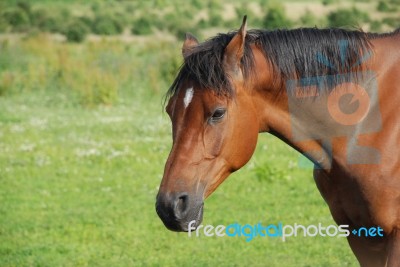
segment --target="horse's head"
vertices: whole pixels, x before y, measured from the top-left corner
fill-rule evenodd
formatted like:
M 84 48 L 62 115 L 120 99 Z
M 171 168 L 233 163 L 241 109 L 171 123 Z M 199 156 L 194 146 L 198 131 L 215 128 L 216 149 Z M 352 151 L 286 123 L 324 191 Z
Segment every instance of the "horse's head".
M 232 90 L 231 95 L 220 93 L 214 88 L 207 88 L 197 80 L 195 75 L 209 75 L 205 73 L 190 73 L 197 71 L 190 68 L 169 100 L 166 110 L 172 122 L 173 146 L 165 166 L 164 174 L 157 197 L 156 209 L 158 214 L 167 228 L 177 231 L 187 231 L 189 222 L 196 220 L 195 227 L 201 223 L 203 210 L 203 202 L 231 173 L 240 168 L 249 160 L 253 153 L 256 145 L 259 128 L 259 123 L 250 90 L 245 90 L 245 86 L 241 63 L 245 47 L 246 23 L 245 18 L 240 29 L 223 49 L 219 57 L 223 72 Z M 182 50 L 186 63 L 193 57 L 199 44 L 193 36 L 187 35 Z M 216 66 L 210 66 L 210 70 Z M 210 78 L 207 76 L 202 79 Z

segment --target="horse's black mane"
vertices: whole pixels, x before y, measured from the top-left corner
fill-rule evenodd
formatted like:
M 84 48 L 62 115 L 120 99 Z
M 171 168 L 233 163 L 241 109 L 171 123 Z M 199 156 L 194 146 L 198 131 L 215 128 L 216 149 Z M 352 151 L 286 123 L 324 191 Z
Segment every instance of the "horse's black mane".
M 367 33 L 360 31 L 350 31 L 342 29 L 331 29 L 302 28 L 291 30 L 276 30 L 272 31 L 262 30 L 251 30 L 246 33 L 245 51 L 242 60 L 242 69 L 245 79 L 253 72 L 254 60 L 250 45 L 254 44 L 262 50 L 266 59 L 273 66 L 274 76 L 283 81 L 289 79 L 333 75 L 350 71 L 364 55 L 368 53 L 371 45 L 369 39 L 387 36 L 391 34 L 381 34 Z M 213 90 L 218 94 L 233 96 L 233 89 L 223 68 L 222 60 L 225 47 L 237 32 L 233 31 L 225 34 L 219 34 L 196 46 L 183 63 L 176 78 L 167 93 L 167 98 L 173 96 L 179 89 L 181 83 L 189 79 L 196 83 L 202 88 L 207 88 Z M 396 30 L 393 34 L 400 31 Z

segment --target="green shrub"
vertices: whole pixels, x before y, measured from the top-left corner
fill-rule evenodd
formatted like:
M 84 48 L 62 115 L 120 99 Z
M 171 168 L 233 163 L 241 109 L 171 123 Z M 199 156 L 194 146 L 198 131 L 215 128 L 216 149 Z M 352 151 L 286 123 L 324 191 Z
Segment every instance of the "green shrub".
M 213 27 L 218 27 L 222 26 L 224 21 L 223 20 L 220 12 L 211 10 L 209 13 L 209 25 Z
M 70 20 L 63 18 L 56 14 L 50 14 L 49 10 L 43 9 L 36 9 L 38 10 L 34 10 L 31 14 L 32 25 L 36 27 L 38 29 L 45 32 L 60 33 L 64 33 L 66 30 L 66 22 Z
M 258 28 L 264 28 L 264 23 L 263 19 L 265 18 L 255 17 L 251 17 L 249 22 L 250 25 L 254 25 L 251 27 Z M 240 25 L 240 20 L 238 21 L 236 21 L 236 27 L 238 28 Z M 238 24 L 239 22 L 239 26 Z
M 330 5 L 336 2 L 335 0 L 323 0 L 322 3 L 324 6 Z
M 399 9 L 400 5 L 400 0 L 381 0 L 377 5 L 377 10 L 381 12 L 395 12 Z
M 379 32 L 380 31 L 382 27 L 382 23 L 380 21 L 374 20 L 376 21 L 372 21 L 370 24 L 370 30 L 375 32 Z
M 7 23 L 11 26 L 13 31 L 17 31 L 18 32 L 22 31 L 26 31 L 29 29 L 30 25 L 30 21 L 29 14 L 26 13 L 23 9 L 19 8 L 13 8 L 5 11 L 2 15 Z
M 367 13 L 363 12 L 358 9 L 354 7 L 350 9 L 339 9 L 328 14 L 328 23 L 330 27 L 347 27 L 351 28 L 370 21 L 369 15 Z
M 56 15 L 61 18 L 65 21 L 67 21 L 71 19 L 72 17 L 70 8 L 64 7 L 63 7 L 59 9 Z
M 125 7 L 125 12 L 130 15 L 131 15 L 135 12 L 136 8 L 134 4 L 133 6 L 133 3 L 128 3 Z
M 46 31 L 54 33 L 64 33 L 66 30 L 66 25 L 64 21 L 56 17 L 50 17 L 44 21 L 40 26 L 40 29 Z
M 388 3 L 384 1 L 379 1 L 378 5 L 377 6 L 377 10 L 381 12 L 387 12 L 391 11 L 391 9 Z
M 203 8 L 205 3 L 204 2 L 206 1 L 200 0 L 192 0 L 191 3 L 191 5 L 197 9 L 198 10 L 204 9 Z
M 83 23 L 84 23 L 90 30 L 93 24 L 93 20 L 90 18 L 86 16 L 82 16 L 84 17 L 79 17 L 79 20 Z
M 212 0 L 207 3 L 207 9 L 210 10 L 217 11 L 221 11 L 223 7 L 224 6 L 220 3 L 222 2 L 216 1 L 212 1 Z
M 152 21 L 148 16 L 144 16 L 135 21 L 131 29 L 131 33 L 137 35 L 147 35 L 152 33 Z
M 100 3 L 98 2 L 96 2 L 92 4 L 91 7 L 92 11 L 95 13 L 96 13 L 100 12 L 102 7 Z
M 382 23 L 386 24 L 391 27 L 394 28 L 399 28 L 400 26 L 400 17 L 391 17 L 387 18 L 384 18 L 382 21 Z
M 201 23 L 205 27 L 200 27 L 198 24 L 194 25 L 193 24 L 191 19 L 187 17 L 183 16 L 181 16 L 178 14 L 168 14 L 163 18 L 164 24 L 162 28 L 161 29 L 166 30 L 175 36 L 180 40 L 183 40 L 185 37 L 185 33 L 189 32 L 198 37 L 200 36 L 200 34 L 199 29 L 203 29 L 208 27 L 212 25 L 211 24 L 210 20 L 205 21 L 204 19 Z M 222 23 L 218 23 L 218 26 L 222 26 Z M 212 22 L 217 24 L 217 21 Z M 218 20 L 217 17 L 216 20 Z
M 27 1 L 18 1 L 17 3 L 17 7 L 22 10 L 27 14 L 29 15 L 31 12 L 31 6 L 29 2 Z
M 65 35 L 68 41 L 71 42 L 83 42 L 86 36 L 89 32 L 89 28 L 82 22 L 78 20 L 75 20 L 66 27 Z
M 93 22 L 92 29 L 93 32 L 100 35 L 114 35 L 119 34 L 123 32 L 123 26 L 122 24 L 117 18 L 110 15 L 100 15 L 95 18 Z
M 203 17 L 197 24 L 198 27 L 202 29 L 204 29 L 210 26 L 209 25 L 208 20 L 205 20 Z
M 305 13 L 305 14 L 302 15 L 300 19 L 300 23 L 302 27 L 313 27 L 317 25 L 318 24 L 318 20 L 316 16 L 308 9 L 307 9 Z
M 35 26 L 39 27 L 40 29 L 40 25 L 45 24 L 45 22 L 50 16 L 50 15 L 47 9 L 39 8 L 41 9 L 37 9 L 31 12 L 31 23 Z
M 4 33 L 7 32 L 10 27 L 8 23 L 2 14 L 0 14 L 0 33 Z
M 268 29 L 284 28 L 288 28 L 292 26 L 293 23 L 286 16 L 284 7 L 280 5 L 274 5 L 269 8 L 267 13 L 264 19 L 264 27 Z

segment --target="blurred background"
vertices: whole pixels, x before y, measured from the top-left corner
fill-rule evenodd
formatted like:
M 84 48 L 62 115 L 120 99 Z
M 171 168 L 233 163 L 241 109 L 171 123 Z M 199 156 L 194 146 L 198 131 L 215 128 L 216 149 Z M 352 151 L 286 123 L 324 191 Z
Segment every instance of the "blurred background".
M 184 32 L 191 32 L 201 41 L 218 33 L 238 29 L 243 15 L 248 14 L 248 28 L 340 27 L 378 32 L 390 31 L 400 26 L 400 0 L 364 1 L 325 0 L 241 1 L 180 0 L 134 1 L 27 0 L 23 1 L 2 0 L 0 4 L 0 266 L 246 266 L 358 266 L 344 238 L 300 237 L 289 239 L 285 242 L 271 238 L 256 238 L 249 243 L 243 238 L 189 237 L 184 233 L 172 233 L 165 228 L 155 212 L 155 198 L 171 144 L 170 122 L 163 110 L 163 97 L 182 62 L 181 49 Z M 328 209 L 315 187 L 311 170 L 298 154 L 282 142 L 267 134 L 262 134 L 253 159 L 243 168 L 228 179 L 205 203 L 204 224 L 258 223 L 311 224 L 334 224 Z

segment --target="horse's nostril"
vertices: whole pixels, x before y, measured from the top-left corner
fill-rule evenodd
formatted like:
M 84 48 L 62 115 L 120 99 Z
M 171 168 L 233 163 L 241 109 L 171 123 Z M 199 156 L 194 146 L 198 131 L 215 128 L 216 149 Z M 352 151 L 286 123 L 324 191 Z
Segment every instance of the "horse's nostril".
M 175 201 L 174 212 L 175 216 L 177 219 L 181 219 L 184 218 L 187 212 L 189 203 L 188 194 L 184 193 L 177 197 Z

